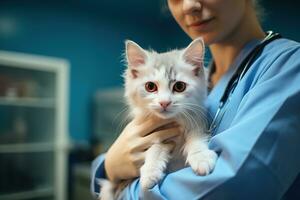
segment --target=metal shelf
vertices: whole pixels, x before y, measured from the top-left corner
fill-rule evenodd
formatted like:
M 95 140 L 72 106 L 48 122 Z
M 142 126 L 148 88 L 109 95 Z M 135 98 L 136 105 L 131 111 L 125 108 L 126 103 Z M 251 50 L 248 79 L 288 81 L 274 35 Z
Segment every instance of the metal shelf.
M 23 144 L 0 144 L 0 153 L 26 153 L 43 152 L 47 152 L 54 151 L 55 149 L 55 147 L 53 143 L 30 143 L 26 144 L 22 143 Z
M 0 149 L 1 163 L 0 172 L 1 186 L 6 186 L 1 191 L 0 196 L 0 200 L 22 200 L 43 199 L 64 200 L 68 199 L 67 194 L 67 160 L 69 139 L 68 138 L 68 103 L 69 63 L 66 59 L 48 57 L 0 50 L 0 73 L 2 77 L 3 86 L 1 87 L 0 106 L 1 136 Z M 24 174 L 31 180 L 36 180 L 29 183 L 31 189 L 26 190 L 22 181 L 19 191 L 14 183 L 19 183 L 19 176 Z M 15 174 L 14 165 L 26 171 L 21 170 Z M 11 191 L 10 188 L 15 189 L 15 191 Z M 17 175 L 14 177 L 10 174 Z M 26 185 L 27 178 L 24 182 Z
M 43 98 L 38 98 L 24 97 L 20 98 L 16 97 L 0 97 L 0 106 L 14 106 L 27 107 L 46 108 L 55 108 L 55 104 L 54 99 L 48 98 L 49 99 Z
M 0 195 L 0 199 L 7 200 L 23 200 L 37 198 L 45 197 L 49 197 L 54 196 L 54 189 L 51 187 L 47 187 L 49 188 L 42 188 L 34 190 L 29 191 L 19 192 L 11 194 Z

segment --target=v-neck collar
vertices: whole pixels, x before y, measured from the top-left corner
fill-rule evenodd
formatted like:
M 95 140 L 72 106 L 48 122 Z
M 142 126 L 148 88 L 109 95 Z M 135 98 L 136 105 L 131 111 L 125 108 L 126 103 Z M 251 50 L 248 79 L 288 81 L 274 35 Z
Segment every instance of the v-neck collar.
M 208 110 L 210 114 L 215 114 L 216 111 L 219 104 L 219 102 L 225 90 L 227 85 L 231 78 L 239 67 L 243 61 L 249 54 L 260 42 L 261 41 L 256 39 L 247 43 L 243 48 L 234 61 L 231 65 L 229 69 L 221 78 L 217 83 L 212 89 L 209 94 L 205 103 Z M 212 60 L 210 67 L 212 67 L 213 63 L 213 61 Z

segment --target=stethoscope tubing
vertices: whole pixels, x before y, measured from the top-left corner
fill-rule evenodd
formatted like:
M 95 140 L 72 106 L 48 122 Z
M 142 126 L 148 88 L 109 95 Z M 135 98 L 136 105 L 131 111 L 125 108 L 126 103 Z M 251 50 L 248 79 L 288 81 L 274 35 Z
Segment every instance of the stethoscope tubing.
M 241 80 L 244 76 L 252 64 L 256 59 L 262 51 L 266 45 L 273 41 L 282 37 L 279 33 L 275 33 L 272 31 L 268 31 L 266 36 L 252 51 L 245 59 L 238 68 L 228 83 L 220 100 L 218 108 L 210 126 L 209 131 L 213 134 L 221 120 L 223 115 L 225 114 L 224 108 L 230 98 L 230 96 L 234 91 L 236 87 Z M 222 113 L 221 117 L 220 118 L 220 113 Z

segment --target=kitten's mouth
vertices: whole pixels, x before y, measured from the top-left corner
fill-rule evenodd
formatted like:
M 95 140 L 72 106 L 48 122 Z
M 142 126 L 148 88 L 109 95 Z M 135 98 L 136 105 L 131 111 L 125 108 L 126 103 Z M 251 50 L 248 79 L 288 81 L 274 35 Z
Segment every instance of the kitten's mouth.
M 165 119 L 169 118 L 174 117 L 174 112 L 170 111 L 172 110 L 164 109 L 159 109 L 161 110 L 156 110 L 156 112 L 157 116 L 158 116 Z
M 160 108 L 158 111 L 158 112 L 163 113 L 170 113 L 171 111 L 169 107 L 167 108 Z
M 170 113 L 170 111 L 165 109 L 164 109 L 159 112 L 161 113 Z

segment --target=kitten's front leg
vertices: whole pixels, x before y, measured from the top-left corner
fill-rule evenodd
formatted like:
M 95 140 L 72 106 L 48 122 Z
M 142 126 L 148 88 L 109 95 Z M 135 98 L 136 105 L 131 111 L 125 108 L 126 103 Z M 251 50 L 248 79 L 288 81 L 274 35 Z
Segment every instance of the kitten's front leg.
M 170 156 L 171 146 L 166 144 L 154 144 L 147 150 L 144 164 L 141 168 L 141 172 L 140 181 L 142 189 L 145 190 L 152 188 L 155 184 L 157 184 L 160 179 L 164 176 L 164 172 L 167 166 L 168 160 L 169 162 Z
M 184 152 L 187 157 L 187 161 L 190 165 L 194 172 L 195 172 L 199 175 L 203 175 L 201 176 L 207 175 L 213 170 L 217 159 L 217 154 L 213 151 L 208 148 L 207 140 L 204 135 L 205 134 L 198 133 L 193 130 L 186 134 L 186 142 L 184 148 Z

